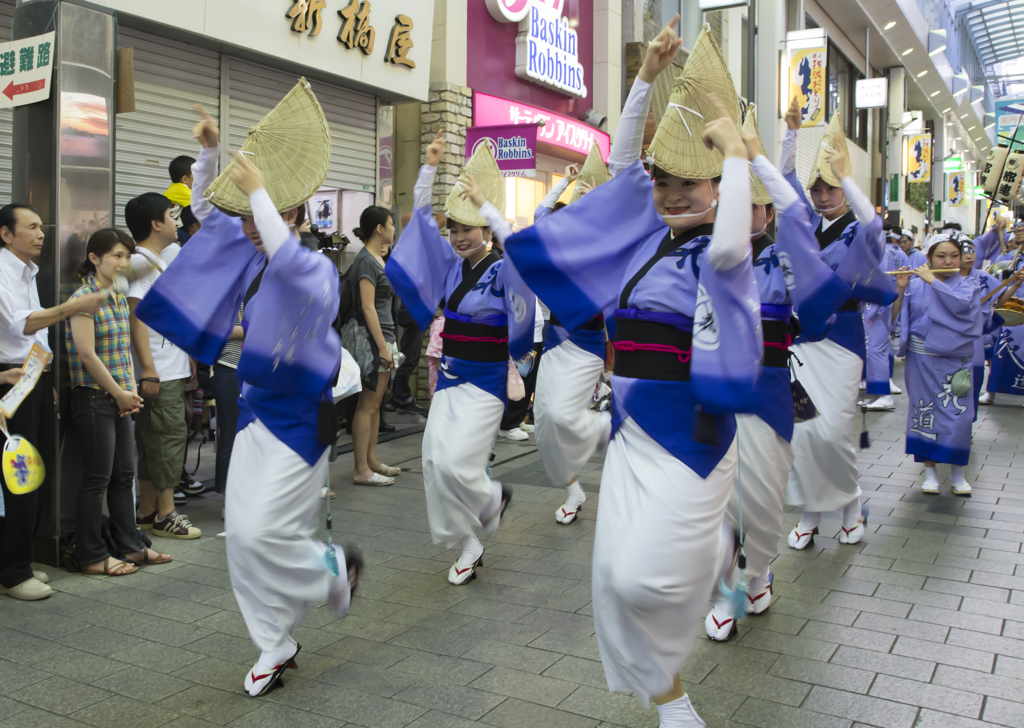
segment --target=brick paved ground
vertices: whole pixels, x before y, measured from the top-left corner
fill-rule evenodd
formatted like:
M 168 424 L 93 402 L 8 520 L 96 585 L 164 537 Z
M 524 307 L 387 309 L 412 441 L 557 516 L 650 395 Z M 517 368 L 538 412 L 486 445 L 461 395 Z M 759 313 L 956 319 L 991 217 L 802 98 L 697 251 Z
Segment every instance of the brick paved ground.
M 431 544 L 427 528 L 418 457 L 418 435 L 382 445 L 384 460 L 410 468 L 391 489 L 350 487 L 351 455 L 336 463 L 336 539 L 359 543 L 371 567 L 350 617 L 336 621 L 322 608 L 313 610 L 296 636 L 303 645 L 299 668 L 282 689 L 259 701 L 243 696 L 240 682 L 256 656 L 229 588 L 218 497 L 194 499 L 188 511 L 206 535 L 195 542 L 157 542 L 176 562 L 121 578 L 88 577 L 51 570 L 56 596 L 34 604 L 0 598 L 0 724 L 7 726 L 168 726 L 194 728 L 215 725 L 303 728 L 352 725 L 370 728 L 568 728 L 655 727 L 658 717 L 627 696 L 607 693 L 592 629 L 589 579 L 599 462 L 582 476 L 590 498 L 580 523 L 567 528 L 552 519 L 563 492 L 547 488 L 536 452 L 530 444 L 500 444 L 496 474 L 516 488 L 516 501 L 487 551 L 486 567 L 469 587 L 449 587 L 445 574 L 455 555 Z M 700 639 L 681 677 L 709 727 L 758 726 L 765 728 L 968 728 L 985 725 L 1024 726 L 1024 474 L 1013 467 L 1024 431 L 1020 407 L 984 407 L 968 474 L 976 489 L 970 501 L 949 496 L 925 497 L 917 492 L 920 470 L 901 453 L 907 397 L 898 397 L 899 411 L 870 417 L 875 444 L 859 458 L 871 519 L 868 536 L 857 547 L 838 546 L 836 514 L 824 521 L 815 549 L 797 554 L 784 545 L 774 568 L 777 599 L 769 614 L 743 625 L 738 639 L 724 646 Z

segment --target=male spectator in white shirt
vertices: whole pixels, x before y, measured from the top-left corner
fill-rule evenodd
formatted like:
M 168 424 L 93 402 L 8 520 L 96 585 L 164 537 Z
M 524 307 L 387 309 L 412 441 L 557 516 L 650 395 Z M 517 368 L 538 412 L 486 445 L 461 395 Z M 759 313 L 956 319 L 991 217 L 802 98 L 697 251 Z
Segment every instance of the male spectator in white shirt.
M 177 512 L 174 505 L 174 488 L 179 484 L 187 446 L 187 430 L 184 395 L 185 387 L 192 374 L 188 355 L 135 317 L 135 308 L 171 260 L 168 248 L 177 241 L 177 225 L 171 214 L 173 205 L 169 199 L 159 193 L 146 193 L 129 201 L 125 207 L 125 221 L 137 244 L 137 253 L 145 258 L 149 266 L 148 271 L 131 282 L 127 298 L 131 312 L 130 322 L 133 348 L 137 359 L 136 374 L 145 406 L 137 416 L 135 433 L 138 452 L 137 470 L 140 483 L 140 500 L 137 521 L 144 529 L 151 529 L 154 536 L 182 539 L 196 539 L 202 534 L 186 516 Z
M 28 205 L 9 204 L 0 210 L 0 370 L 20 369 L 35 343 L 51 352 L 46 331 L 49 327 L 79 312 L 96 313 L 108 295 L 102 293 L 91 294 L 45 310 L 40 304 L 36 280 L 39 268 L 34 261 L 41 255 L 45 236 L 41 219 Z M 37 600 L 52 595 L 46 573 L 31 570 L 32 544 L 36 529 L 38 497 L 40 490 L 52 487 L 53 480 L 48 475 L 39 490 L 17 496 L 2 485 L 6 516 L 0 519 L 0 592 L 21 600 Z M 48 366 L 41 378 L 8 422 L 8 431 L 21 435 L 41 451 L 48 473 L 53 472 L 53 463 L 44 460 L 55 440 L 54 379 Z M 6 394 L 11 385 L 0 386 L 0 396 Z

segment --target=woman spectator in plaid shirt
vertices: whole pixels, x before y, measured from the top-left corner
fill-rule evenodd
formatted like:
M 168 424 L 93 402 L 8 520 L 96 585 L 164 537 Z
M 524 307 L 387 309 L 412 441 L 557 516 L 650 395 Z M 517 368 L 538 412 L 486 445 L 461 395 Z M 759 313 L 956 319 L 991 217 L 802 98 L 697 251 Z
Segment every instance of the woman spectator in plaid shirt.
M 131 349 L 128 302 L 124 294 L 114 289 L 114 276 L 127 270 L 130 257 L 136 250 L 131 238 L 119 230 L 110 228 L 97 231 L 89 238 L 85 259 L 78 270 L 85 283 L 72 295 L 71 300 L 90 293 L 108 291 L 108 298 L 96 314 L 82 313 L 71 317 L 65 330 L 72 387 L 72 418 L 82 445 L 83 475 L 77 503 L 77 546 L 83 571 L 118 576 L 134 573 L 139 563 L 168 563 L 172 558 L 143 546 L 141 531 L 136 525 L 133 487 L 134 477 L 134 439 L 131 415 L 141 409 L 143 400 L 135 390 Z M 118 554 L 111 554 L 101 533 L 104 493 L 111 521 L 110 529 Z

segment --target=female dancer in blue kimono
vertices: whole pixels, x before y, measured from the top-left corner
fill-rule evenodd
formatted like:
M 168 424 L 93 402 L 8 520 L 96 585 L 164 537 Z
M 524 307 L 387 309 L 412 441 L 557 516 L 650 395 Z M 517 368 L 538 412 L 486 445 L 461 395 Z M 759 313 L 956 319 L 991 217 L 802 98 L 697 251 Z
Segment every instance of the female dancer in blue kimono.
M 503 181 L 488 147 L 483 144 L 463 172 L 446 206 L 449 239 L 445 242 L 432 215 L 431 198 L 436 170 L 446 148 L 440 130 L 428 149 L 415 188 L 415 211 L 384 270 L 400 299 L 423 330 L 427 330 L 439 302 L 445 300 L 443 350 L 435 392 L 422 442 L 423 473 L 429 523 L 433 542 L 463 549 L 447 575 L 450 583 L 461 586 L 474 578 L 485 550 L 479 539 L 493 536 L 512 493 L 490 477 L 487 466 L 506 404 L 509 355 L 519 360 L 533 349 L 536 298 L 524 285 L 511 264 L 486 248 L 492 233 L 501 243 L 511 234 L 511 226 L 498 209 L 502 200 L 488 200 L 468 170 L 476 166 L 492 173 L 490 190 L 503 190 Z
M 894 326 L 890 306 L 866 303 L 863 310 L 864 325 L 866 333 L 866 350 L 865 375 L 867 400 L 862 404 L 869 410 L 892 410 L 896 408 L 891 395 L 902 393 L 892 381 L 893 351 L 892 341 Z M 901 233 L 898 229 L 885 234 L 885 244 L 881 266 L 884 271 L 893 271 L 909 266 L 909 259 L 899 246 Z
M 611 416 L 609 412 L 592 410 L 593 393 L 604 369 L 606 348 L 604 317 L 599 314 L 579 328 L 567 330 L 553 313 L 545 343 L 545 350 L 539 366 L 534 404 L 535 440 L 549 479 L 555 486 L 564 485 L 567 491 L 566 501 L 556 511 L 555 518 L 558 523 L 568 525 L 575 522 L 587 497 L 577 479 L 583 467 L 596 451 L 607 444 L 611 430 Z M 552 212 L 558 199 L 576 176 L 567 169 L 566 175 L 543 200 L 534 215 L 535 223 Z
M 860 302 L 888 305 L 895 299 L 895 282 L 880 269 L 884 246 L 881 218 L 851 176 L 845 138 L 836 116 L 821 143 L 808 187 L 812 202 L 807 200 L 795 175 L 796 131 L 790 123 L 783 142 L 781 170 L 805 203 L 808 216 L 820 246 L 822 260 L 852 287 L 852 295 L 840 308 L 825 341 L 797 343 L 793 352 L 803 363 L 800 379 L 820 416 L 795 425 L 793 440 L 795 459 L 788 486 L 787 502 L 805 508 L 801 520 L 788 537 L 790 547 L 802 550 L 812 543 L 823 511 L 842 511 L 842 523 L 838 538 L 841 544 L 859 543 L 865 532 L 867 512 L 862 509 L 852 433 L 856 414 L 857 393 L 865 356 L 865 335 Z
M 969 369 L 981 331 L 981 293 L 977 281 L 960 275 L 961 251 L 956 234 L 941 234 L 933 237 L 927 254 L 930 265 L 915 269 L 913 279 L 908 273 L 897 276 L 899 294 L 893 306 L 893 317 L 900 316 L 906 336 L 901 340 L 900 354 L 906 356 L 905 381 L 909 402 L 905 451 L 926 466 L 922 492 L 932 495 L 939 492 L 936 462 L 949 463 L 953 494 L 969 497 L 972 488 L 964 477 L 963 468 L 969 462 L 974 405 L 970 387 Z
M 991 363 L 986 391 L 979 400 L 981 404 L 995 404 L 997 394 L 1024 396 L 1024 351 L 1020 348 L 1024 342 L 1024 325 L 1003 326 L 994 330 L 994 342 L 991 357 Z M 1013 249 L 996 257 L 995 262 L 1007 261 L 1010 265 L 1003 272 L 1003 276 L 1014 276 L 1008 287 L 1009 295 L 1000 296 L 1003 300 L 1016 295 L 1022 283 L 1024 268 L 1024 252 L 1018 253 L 1018 249 Z M 1014 236 L 1024 238 L 1024 227 Z
M 754 271 L 758 286 L 764 342 L 763 368 L 744 414 L 737 414 L 738 477 L 725 518 L 733 533 L 739 533 L 742 519 L 745 569 L 736 568 L 725 580 L 725 586 L 732 590 L 742 575 L 747 583 L 746 614 L 762 614 L 769 608 L 772 598 L 770 563 L 778 553 L 777 546 L 783 519 L 787 481 L 794 458 L 791 442 L 794 425 L 794 407 L 790 373 L 790 347 L 796 326 L 807 340 L 820 340 L 825 334 L 834 311 L 849 297 L 850 290 L 821 259 L 819 249 L 807 216 L 794 190 L 764 155 L 756 129 L 753 107 L 748 107 L 743 137 L 754 172 L 752 243 Z M 705 620 L 707 636 L 717 641 L 727 641 L 736 631 L 736 606 L 731 598 L 719 598 Z M 778 242 L 765 231 L 777 211 L 778 217 Z M 794 326 L 792 316 L 795 312 L 800 322 Z
M 257 274 L 263 274 L 259 288 L 244 310 L 245 342 L 237 370 L 241 385 L 239 428 L 228 473 L 225 509 L 226 551 L 233 590 L 251 638 L 262 654 L 244 679 L 243 688 L 254 698 L 273 689 L 301 649 L 292 636 L 313 603 L 326 601 L 336 615 L 347 613 L 361 563 L 356 553 L 345 553 L 316 540 L 321 489 L 327 481 L 329 449 L 336 437 L 331 389 L 340 368 L 341 341 L 332 326 L 339 304 L 338 270 L 327 258 L 305 249 L 291 225 L 297 217 L 295 207 L 281 211 L 265 189 L 263 174 L 240 153 L 225 174 L 243 194 L 251 214 L 230 217 L 203 197 L 217 170 L 219 132 L 206 112 L 196 134 L 204 146 L 193 168 L 194 213 L 203 225 L 136 308 L 138 317 L 201 362 L 213 363 L 235 327 L 242 297 Z M 304 78 L 288 96 L 298 95 L 301 103 L 317 103 Z M 278 170 L 266 169 L 266 176 L 273 180 Z
M 705 30 L 697 41 L 681 77 L 675 82 L 669 108 L 653 144 L 654 186 L 639 157 L 653 81 L 670 64 L 680 44 L 672 28 L 679 16 L 652 42 L 625 106 L 609 161 L 613 178 L 568 207 L 513 236 L 505 247 L 530 285 L 569 330 L 604 312 L 616 351 L 613 385 L 613 433 L 605 461 L 595 535 L 592 585 L 595 628 L 609 689 L 634 693 L 646 707 L 653 698 L 663 728 L 703 727 L 679 679 L 716 576 L 714 565 L 721 555 L 733 557 L 733 543 L 722 549 L 719 533 L 737 469 L 734 411 L 753 389 L 762 348 L 758 302 L 750 255 L 751 198 L 747 152 L 738 133 L 739 109 L 734 96 L 719 102 L 709 92 L 733 87 L 720 53 Z M 718 200 L 728 201 L 728 214 L 715 215 Z M 673 151 L 672 140 L 681 140 L 688 152 Z

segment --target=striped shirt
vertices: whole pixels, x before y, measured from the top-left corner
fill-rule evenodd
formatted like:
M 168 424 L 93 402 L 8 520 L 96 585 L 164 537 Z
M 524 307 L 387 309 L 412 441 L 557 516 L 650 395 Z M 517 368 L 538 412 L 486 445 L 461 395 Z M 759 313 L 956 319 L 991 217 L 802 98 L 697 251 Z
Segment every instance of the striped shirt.
M 96 354 L 118 385 L 126 391 L 134 391 L 129 318 L 129 307 L 125 295 L 115 290 L 96 314 L 80 313 L 94 320 L 95 337 L 94 346 Z M 66 325 L 65 330 L 68 358 L 72 387 L 82 386 L 101 390 L 85 367 L 75 345 L 70 325 Z M 91 274 L 82 286 L 71 296 L 71 300 L 93 292 L 100 292 L 104 290 Z

